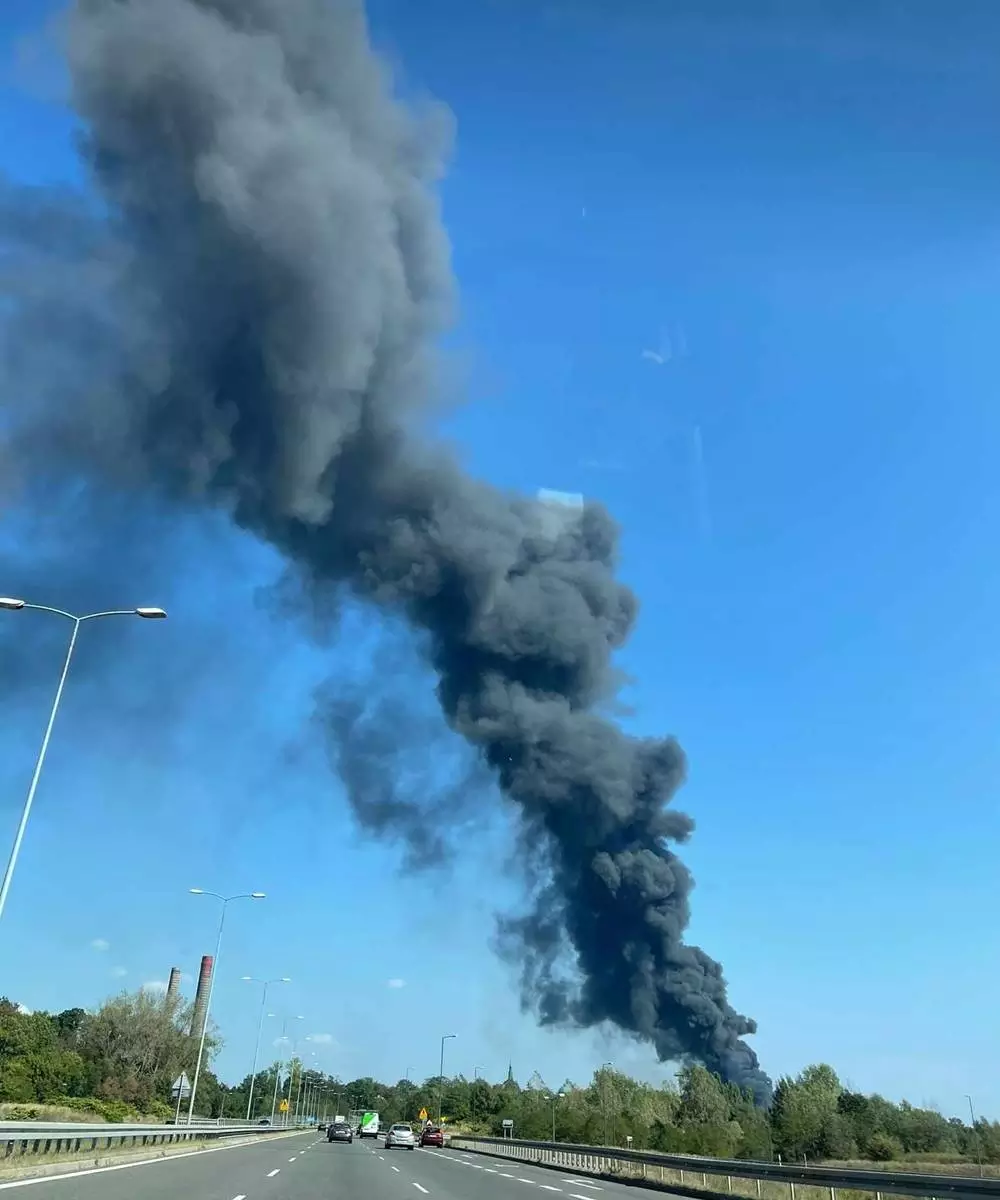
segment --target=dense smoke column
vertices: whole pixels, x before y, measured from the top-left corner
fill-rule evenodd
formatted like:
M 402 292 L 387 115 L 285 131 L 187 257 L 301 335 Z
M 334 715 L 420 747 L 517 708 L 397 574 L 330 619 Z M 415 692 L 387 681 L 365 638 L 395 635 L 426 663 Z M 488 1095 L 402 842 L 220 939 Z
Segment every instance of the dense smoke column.
M 34 447 L 49 441 L 85 460 L 115 487 L 148 487 L 226 507 L 238 522 L 281 549 L 311 587 L 337 585 L 406 618 L 425 637 L 446 719 L 481 755 L 518 809 L 538 888 L 530 914 L 504 926 L 506 948 L 519 954 L 525 998 L 544 1021 L 592 1025 L 606 1020 L 650 1042 L 663 1059 L 695 1059 L 766 1098 L 770 1084 L 743 1038 L 755 1025 L 729 1007 L 719 964 L 684 942 L 691 878 L 666 843 L 686 839 L 692 822 L 666 807 L 684 777 L 684 757 L 674 741 L 631 739 L 599 713 L 615 690 L 610 658 L 633 627 L 636 599 L 614 578 L 618 532 L 603 508 L 589 504 L 576 524 L 553 535 L 539 519 L 538 504 L 474 481 L 419 432 L 434 385 L 427 352 L 449 320 L 453 290 L 448 248 L 434 193 L 448 139 L 447 116 L 431 106 L 417 117 L 395 103 L 356 4 L 320 0 L 80 0 L 69 24 L 67 44 L 75 104 L 85 129 L 82 149 L 110 217 L 94 218 L 93 245 L 68 271 L 85 294 L 90 271 L 101 284 L 89 325 L 61 379 L 78 382 L 71 398 L 50 387 L 44 420 L 21 432 Z M 45 321 L 37 277 L 21 321 Z

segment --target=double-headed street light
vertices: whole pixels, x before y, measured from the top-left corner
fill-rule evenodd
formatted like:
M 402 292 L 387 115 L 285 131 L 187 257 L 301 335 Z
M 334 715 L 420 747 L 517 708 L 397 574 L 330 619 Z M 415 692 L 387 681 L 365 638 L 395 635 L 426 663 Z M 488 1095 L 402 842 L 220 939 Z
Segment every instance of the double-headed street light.
M 258 1060 L 263 1024 L 266 1008 L 267 991 L 270 984 L 291 982 L 290 977 L 281 977 L 273 979 L 260 979 L 249 976 L 243 976 L 243 981 L 262 984 L 262 1000 L 254 1053 L 246 1117 L 248 1122 L 251 1120 L 252 1108 L 255 1084 L 256 1068 Z
M 560 1091 L 551 1095 L 550 1098 L 552 1105 L 552 1141 L 556 1142 L 556 1111 L 558 1100 L 565 1097 L 564 1091 Z
M 190 888 L 189 892 L 194 895 L 213 897 L 221 902 L 221 912 L 212 971 L 204 1017 L 204 1023 L 200 1033 L 199 1046 L 194 1078 L 192 1082 L 187 1119 L 187 1125 L 192 1123 L 195 1100 L 203 1059 L 205 1043 L 215 983 L 218 972 L 219 956 L 227 908 L 231 901 L 239 899 L 261 900 L 267 897 L 263 892 L 244 893 L 226 896 L 202 888 Z
M 39 781 L 75 648 L 80 627 L 83 622 L 114 616 L 134 616 L 146 619 L 165 619 L 167 614 L 162 608 L 150 607 L 96 612 L 79 616 L 53 607 L 28 603 L 20 599 L 0 596 L 0 610 L 15 611 L 29 610 L 49 613 L 69 620 L 72 624 L 72 631 L 52 706 L 23 807 L 21 816 L 0 889 L 0 918 L 2 916 Z

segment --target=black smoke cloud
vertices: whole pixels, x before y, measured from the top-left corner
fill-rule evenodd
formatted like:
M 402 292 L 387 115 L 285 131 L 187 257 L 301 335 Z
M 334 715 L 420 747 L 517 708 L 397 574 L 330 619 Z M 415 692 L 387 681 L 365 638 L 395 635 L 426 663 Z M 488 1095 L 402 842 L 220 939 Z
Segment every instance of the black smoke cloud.
M 592 504 L 557 531 L 540 519 L 538 503 L 469 478 L 450 454 L 427 435 L 435 392 L 431 348 L 453 314 L 453 276 L 435 193 L 452 130 L 446 111 L 430 105 L 418 113 L 397 105 L 357 5 L 317 0 L 80 0 L 66 21 L 65 44 L 84 158 L 96 187 L 93 203 L 43 195 L 5 196 L 5 354 L 10 396 L 2 428 L 18 462 L 58 461 L 124 496 L 131 490 L 218 507 L 287 556 L 306 590 L 339 588 L 406 620 L 423 639 L 445 721 L 470 745 L 517 810 L 535 884 L 532 911 L 503 925 L 503 946 L 521 962 L 525 1001 L 547 1022 L 586 1026 L 607 1022 L 650 1043 L 662 1060 L 697 1060 L 766 1098 L 770 1086 L 745 1038 L 756 1026 L 729 1005 L 719 964 L 684 942 L 691 877 L 667 844 L 687 838 L 692 822 L 667 806 L 686 774 L 684 756 L 675 741 L 629 738 L 602 714 L 617 683 L 609 661 L 634 624 L 637 600 L 615 577 L 617 530 L 605 510 Z M 346 774 L 371 789 L 379 739 L 369 736 Z M 406 812 L 375 795 L 376 822 L 406 828 Z M 356 737 L 356 721 L 344 718 L 339 734 Z

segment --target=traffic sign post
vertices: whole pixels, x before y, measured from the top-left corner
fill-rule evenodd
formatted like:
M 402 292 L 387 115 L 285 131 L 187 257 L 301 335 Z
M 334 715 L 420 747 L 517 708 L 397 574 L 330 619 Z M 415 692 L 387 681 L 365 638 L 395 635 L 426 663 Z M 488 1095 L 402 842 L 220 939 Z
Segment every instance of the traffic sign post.
M 428 1113 L 426 1108 L 421 1108 L 418 1118 L 421 1121 L 427 1121 L 428 1117 Z
M 180 1076 L 175 1079 L 171 1088 L 171 1095 L 177 1102 L 177 1106 L 175 1114 L 175 1125 L 179 1123 L 180 1106 L 182 1101 L 190 1096 L 191 1092 L 191 1085 L 186 1072 L 182 1072 Z

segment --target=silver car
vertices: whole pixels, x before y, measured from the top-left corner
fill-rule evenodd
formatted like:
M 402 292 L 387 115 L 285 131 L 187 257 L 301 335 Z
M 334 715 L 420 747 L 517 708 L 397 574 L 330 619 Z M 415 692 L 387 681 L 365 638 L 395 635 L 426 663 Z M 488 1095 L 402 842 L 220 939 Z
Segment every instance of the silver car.
M 411 1127 L 406 1124 L 398 1123 L 392 1125 L 386 1133 L 385 1142 L 385 1149 L 400 1148 L 415 1150 L 416 1146 L 415 1138 Z

